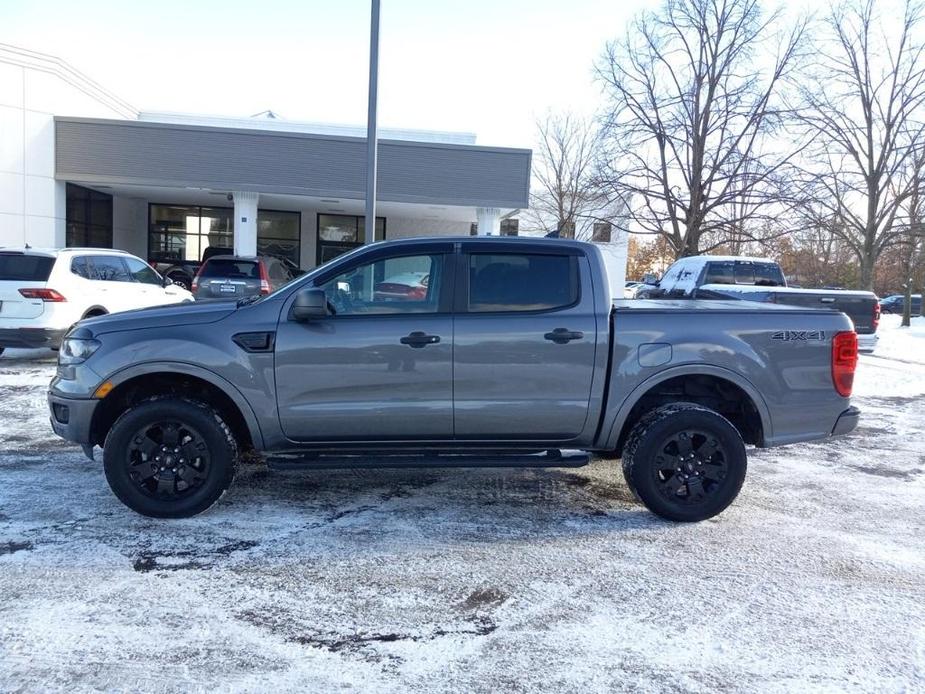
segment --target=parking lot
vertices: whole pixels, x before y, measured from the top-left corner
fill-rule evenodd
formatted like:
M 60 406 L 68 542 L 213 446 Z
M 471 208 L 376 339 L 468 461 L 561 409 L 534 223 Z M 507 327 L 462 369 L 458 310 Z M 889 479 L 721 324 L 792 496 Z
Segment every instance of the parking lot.
M 854 393 L 864 416 L 857 432 L 834 441 L 751 452 L 749 476 L 737 502 L 717 519 L 690 526 L 661 521 L 632 500 L 615 462 L 601 461 L 579 470 L 407 470 L 274 473 L 250 465 L 219 504 L 201 517 L 178 521 L 149 520 L 127 510 L 109 492 L 100 466 L 50 432 L 44 398 L 55 365 L 51 353 L 9 352 L 0 359 L 0 691 L 34 690 L 261 691 L 276 689 L 619 691 L 918 690 L 925 680 L 925 441 L 925 322 L 902 332 L 896 316 L 886 316 L 877 356 L 862 357 Z

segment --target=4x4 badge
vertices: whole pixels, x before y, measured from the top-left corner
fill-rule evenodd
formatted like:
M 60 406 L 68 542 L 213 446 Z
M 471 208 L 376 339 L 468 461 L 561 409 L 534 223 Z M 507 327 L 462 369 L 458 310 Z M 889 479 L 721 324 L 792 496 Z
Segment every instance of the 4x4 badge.
M 782 331 L 777 331 L 772 334 L 771 339 L 785 341 L 824 341 L 826 337 L 825 331 L 815 330 L 784 330 Z

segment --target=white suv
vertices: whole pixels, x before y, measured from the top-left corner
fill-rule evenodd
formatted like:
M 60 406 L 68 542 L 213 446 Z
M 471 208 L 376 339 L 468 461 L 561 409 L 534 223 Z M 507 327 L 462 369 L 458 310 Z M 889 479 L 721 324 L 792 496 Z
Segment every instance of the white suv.
M 58 348 L 65 332 L 78 321 L 84 318 L 134 309 L 194 300 L 191 293 L 163 278 L 145 262 L 135 256 L 118 250 L 87 248 L 71 248 L 56 250 L 43 250 L 28 248 L 0 248 L 0 353 L 7 347 L 33 348 L 42 347 Z

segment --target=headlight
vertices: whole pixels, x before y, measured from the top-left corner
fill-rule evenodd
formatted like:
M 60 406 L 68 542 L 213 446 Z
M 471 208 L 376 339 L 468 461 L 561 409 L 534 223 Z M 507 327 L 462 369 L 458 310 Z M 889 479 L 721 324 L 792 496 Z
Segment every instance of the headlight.
M 72 365 L 82 363 L 88 358 L 100 347 L 101 343 L 95 339 L 91 339 L 70 337 L 66 337 L 62 342 L 58 356 L 58 363 L 61 365 Z

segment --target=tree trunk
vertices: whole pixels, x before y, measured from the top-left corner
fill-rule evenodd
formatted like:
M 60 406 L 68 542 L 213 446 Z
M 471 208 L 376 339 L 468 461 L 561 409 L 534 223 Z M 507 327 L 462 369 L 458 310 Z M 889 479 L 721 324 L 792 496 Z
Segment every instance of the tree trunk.
M 871 256 L 867 256 L 860 259 L 860 282 L 859 280 L 860 289 L 869 291 L 873 291 L 874 277 L 874 265 L 877 259 Z

